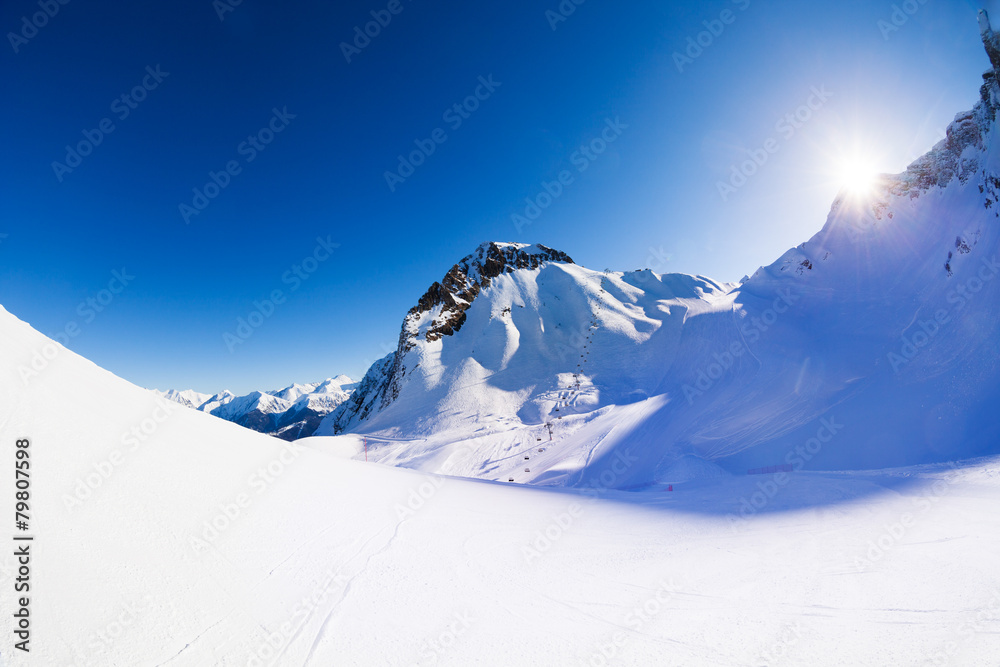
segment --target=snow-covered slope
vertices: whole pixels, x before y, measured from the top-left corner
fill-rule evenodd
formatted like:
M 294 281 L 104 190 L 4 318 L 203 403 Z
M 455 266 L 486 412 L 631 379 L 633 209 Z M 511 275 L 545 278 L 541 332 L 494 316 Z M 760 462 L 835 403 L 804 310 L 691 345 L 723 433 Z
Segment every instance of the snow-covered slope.
M 989 448 L 996 391 L 996 286 L 990 265 L 997 247 L 993 79 L 989 77 L 984 104 L 952 126 L 945 144 L 867 201 L 839 200 L 821 233 L 738 287 L 687 276 L 592 273 L 541 247 L 486 246 L 477 258 L 504 257 L 484 273 L 470 262 L 439 301 L 408 316 L 398 352 L 375 364 L 349 403 L 326 421 L 363 432 L 284 443 L 174 403 L 125 382 L 45 337 L 0 308 L 0 459 L 30 462 L 27 558 L 18 563 L 13 545 L 0 556 L 0 587 L 27 582 L 31 653 L 14 650 L 14 595 L 5 596 L 0 654 L 3 665 L 562 665 L 994 665 L 1000 652 L 1000 465 L 997 457 L 869 471 L 815 471 L 841 460 L 949 459 Z M 547 488 L 455 478 L 361 462 L 366 455 L 401 465 L 588 488 Z M 792 453 L 796 474 L 734 475 L 737 463 L 778 465 Z M 0 508 L 13 519 L 16 499 L 9 486 Z M 617 491 L 673 481 L 675 487 Z
M 182 391 L 171 390 L 164 392 L 153 390 L 155 394 L 188 407 L 196 409 L 256 431 L 291 440 L 312 435 L 322 420 L 349 397 L 356 383 L 345 374 L 319 382 L 307 384 L 293 384 L 283 389 L 265 392 L 255 391 L 243 396 L 237 396 L 227 390 L 211 396 L 190 390 Z
M 957 115 L 944 140 L 900 175 L 882 177 L 871 193 L 839 195 L 821 232 L 738 285 L 723 285 L 701 277 L 643 271 L 602 273 L 578 267 L 563 253 L 538 245 L 486 243 L 451 269 L 404 318 L 397 351 L 373 365 L 353 396 L 322 422 L 316 434 L 359 433 L 369 436 L 375 460 L 430 471 L 541 484 L 588 485 L 628 452 L 642 462 L 616 483 L 623 489 L 670 483 L 673 465 L 691 456 L 735 472 L 782 463 L 808 469 L 857 469 L 948 461 L 999 451 L 1000 349 L 996 344 L 1000 312 L 1000 149 L 995 117 L 1000 93 L 994 71 L 984 74 L 981 98 L 972 111 Z M 998 63 L 997 37 L 986 27 L 987 53 Z M 526 460 L 520 455 L 544 443 L 547 449 Z
M 13 546 L 0 557 L 0 585 L 10 592 L 15 576 L 29 578 L 30 654 L 13 650 L 14 608 L 8 595 L 0 621 L 4 665 L 221 666 L 632 664 L 707 665 L 762 664 L 991 664 L 1000 650 L 1000 577 L 995 562 L 1000 543 L 1000 468 L 995 461 L 859 474 L 809 474 L 787 479 L 712 475 L 673 493 L 553 490 L 442 477 L 344 459 L 364 447 L 353 435 L 285 443 L 164 400 L 93 365 L 0 309 L 0 458 L 13 463 L 16 439 L 30 440 L 30 530 L 30 575 L 19 574 Z M 0 497 L 0 509 L 13 518 L 13 492 Z M 702 464 L 682 463 L 685 474 Z

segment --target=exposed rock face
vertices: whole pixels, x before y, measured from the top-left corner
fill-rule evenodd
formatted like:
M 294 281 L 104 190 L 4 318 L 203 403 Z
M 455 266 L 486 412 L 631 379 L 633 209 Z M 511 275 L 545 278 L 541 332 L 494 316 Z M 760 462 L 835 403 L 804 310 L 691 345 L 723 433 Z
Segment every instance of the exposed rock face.
M 979 24 L 982 40 L 991 63 L 995 71 L 1000 70 L 1000 42 L 991 27 L 990 21 L 986 10 L 980 9 L 978 13 Z
M 993 69 L 983 74 L 984 82 L 980 89 L 981 100 L 972 110 L 958 114 L 946 130 L 946 138 L 937 144 L 926 154 L 911 164 L 903 174 L 885 179 L 889 195 L 908 195 L 913 199 L 933 187 L 943 187 L 956 177 L 964 184 L 980 170 L 980 154 L 984 146 L 985 137 L 993 123 L 1000 104 L 997 91 L 997 73 L 1000 69 L 1000 37 L 992 30 L 986 10 L 979 10 L 979 21 L 982 40 Z M 965 153 L 970 146 L 976 150 Z
M 458 331 L 465 320 L 465 312 L 481 289 L 486 288 L 494 277 L 520 269 L 536 269 L 545 261 L 574 262 L 566 253 L 539 244 L 532 246 L 521 244 L 489 242 L 480 245 L 474 253 L 464 258 L 450 269 L 441 282 L 434 282 L 408 313 L 403 329 L 403 334 L 409 342 L 416 335 L 414 331 L 408 331 L 407 323 L 417 320 L 423 313 L 431 312 L 436 306 L 442 306 L 434 321 L 427 329 L 425 335 L 427 341 L 433 341 Z
M 540 244 L 528 244 L 488 242 L 482 244 L 471 254 L 462 259 L 448 271 L 440 282 L 433 283 L 404 318 L 396 351 L 373 364 L 351 397 L 329 417 L 333 422 L 333 431 L 340 433 L 386 407 L 398 398 L 400 390 L 408 372 L 407 354 L 421 338 L 427 342 L 434 342 L 458 332 L 466 319 L 466 312 L 478 294 L 490 285 L 493 278 L 521 269 L 534 270 L 547 262 L 575 263 L 567 254 Z
M 397 352 L 393 352 L 372 364 L 349 398 L 334 411 L 328 418 L 334 421 L 333 430 L 338 433 L 343 431 L 347 425 L 362 421 L 381 408 L 382 399 L 387 393 Z

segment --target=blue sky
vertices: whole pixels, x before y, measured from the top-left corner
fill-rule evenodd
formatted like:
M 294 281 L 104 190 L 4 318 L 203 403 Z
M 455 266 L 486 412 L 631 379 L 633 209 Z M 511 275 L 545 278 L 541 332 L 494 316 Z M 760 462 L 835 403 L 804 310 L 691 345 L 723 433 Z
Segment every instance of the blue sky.
M 5 98 L 0 113 L 5 138 L 0 170 L 0 304 L 101 366 L 141 386 L 243 391 L 317 380 L 343 372 L 359 378 L 369 363 L 394 348 L 402 318 L 427 287 L 484 240 L 539 242 L 565 251 L 579 263 L 595 269 L 678 271 L 735 281 L 820 229 L 840 184 L 839 165 L 846 154 L 893 173 L 935 143 L 954 114 L 973 106 L 987 61 L 978 36 L 973 1 L 799 3 L 748 1 L 608 3 L 590 0 L 561 16 L 558 2 L 287 2 L 186 0 L 155 4 L 41 0 L 52 15 L 25 27 L 43 8 L 38 1 L 16 0 L 0 7 Z M 733 168 L 756 155 L 762 163 L 740 187 L 720 193 Z M 249 320 L 257 302 L 267 314 L 236 343 L 239 319 Z M 546 205 L 528 225 L 512 217 L 526 214 L 527 198 Z M 368 22 L 380 19 L 377 34 L 346 49 Z M 420 149 L 425 149 L 412 173 L 398 159 Z M 279 289 L 283 303 L 263 303 Z

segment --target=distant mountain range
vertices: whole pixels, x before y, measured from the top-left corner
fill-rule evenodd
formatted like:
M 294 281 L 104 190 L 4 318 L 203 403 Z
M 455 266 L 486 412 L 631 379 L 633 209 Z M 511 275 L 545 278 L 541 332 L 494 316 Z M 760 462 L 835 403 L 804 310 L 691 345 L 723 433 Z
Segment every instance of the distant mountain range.
M 191 390 L 152 390 L 155 394 L 190 408 L 205 412 L 256 431 L 288 440 L 293 440 L 312 435 L 324 417 L 332 412 L 349 397 L 357 383 L 344 374 L 320 382 L 307 384 L 293 384 L 283 389 L 263 392 L 256 391 L 239 397 L 226 390 L 212 396 Z

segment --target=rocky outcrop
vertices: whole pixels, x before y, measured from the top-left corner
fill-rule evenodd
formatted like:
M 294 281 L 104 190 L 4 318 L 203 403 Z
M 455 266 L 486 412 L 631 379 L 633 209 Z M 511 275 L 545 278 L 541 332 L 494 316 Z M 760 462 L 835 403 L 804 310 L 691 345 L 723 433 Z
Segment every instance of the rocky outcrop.
M 481 289 L 486 288 L 494 277 L 520 269 L 536 269 L 544 262 L 553 261 L 573 263 L 572 259 L 564 253 L 540 244 L 535 245 L 489 242 L 479 246 L 475 252 L 464 258 L 447 272 L 442 281 L 433 283 L 408 314 L 403 330 L 408 350 L 416 333 L 414 326 L 407 328 L 407 323 L 414 324 L 423 314 L 432 312 L 437 306 L 442 307 L 424 333 L 427 342 L 458 332 L 465 320 L 465 312 Z
M 935 187 L 941 188 L 957 177 L 963 184 L 978 174 L 985 179 L 988 175 L 980 172 L 980 155 L 1000 104 L 1000 90 L 997 86 L 997 73 L 1000 69 L 1000 37 L 992 30 L 986 10 L 979 10 L 979 21 L 982 41 L 993 68 L 983 74 L 983 83 L 980 89 L 980 100 L 972 110 L 958 114 L 946 130 L 946 137 L 935 145 L 929 152 L 914 162 L 901 175 L 884 177 L 888 195 L 907 195 L 911 198 L 919 197 L 923 192 Z M 976 150 L 967 151 L 971 147 Z
M 388 390 L 392 377 L 396 353 L 393 352 L 372 364 L 348 400 L 343 403 L 324 420 L 330 427 L 320 434 L 335 434 L 343 432 L 348 428 L 367 419 L 370 415 L 381 409 L 384 397 L 389 394 Z
M 374 363 L 351 397 L 327 418 L 327 428 L 320 430 L 335 433 L 344 432 L 386 407 L 397 399 L 412 363 L 407 354 L 421 340 L 432 343 L 459 331 L 466 319 L 466 312 L 480 292 L 488 287 L 496 277 L 519 270 L 537 269 L 547 262 L 575 263 L 566 253 L 538 244 L 487 242 L 454 265 L 439 282 L 433 283 L 408 312 L 402 325 L 396 351 Z
M 985 9 L 980 9 L 978 13 L 978 17 L 981 36 L 988 56 L 995 71 L 1000 71 L 1000 40 L 992 29 L 988 14 Z

